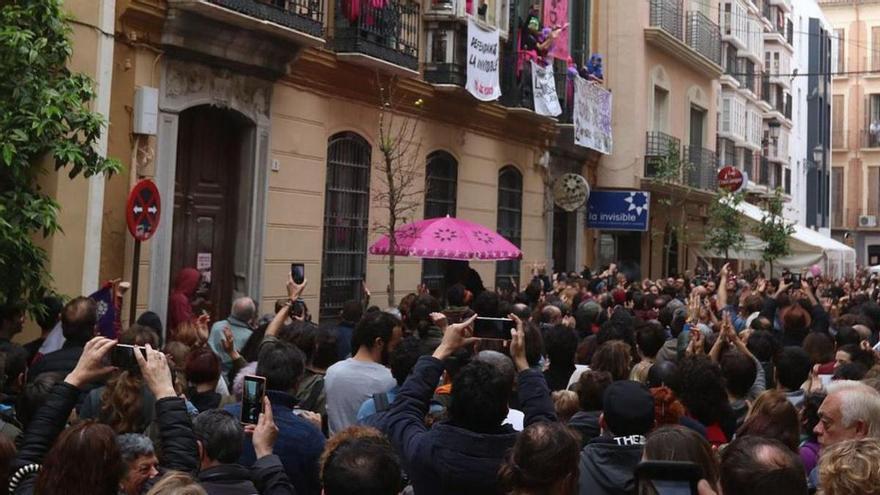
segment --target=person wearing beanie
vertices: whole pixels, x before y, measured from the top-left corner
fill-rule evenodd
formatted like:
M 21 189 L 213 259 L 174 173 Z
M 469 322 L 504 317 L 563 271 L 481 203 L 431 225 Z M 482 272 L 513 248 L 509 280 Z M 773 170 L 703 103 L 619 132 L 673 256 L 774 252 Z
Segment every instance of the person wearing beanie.
M 635 492 L 636 486 L 634 471 L 642 456 L 646 435 L 653 429 L 655 421 L 654 408 L 654 400 L 646 386 L 634 381 L 622 380 L 613 383 L 607 387 L 603 395 L 603 411 L 599 419 L 601 435 L 587 443 L 580 454 L 580 467 L 579 490 L 580 495 L 623 495 Z

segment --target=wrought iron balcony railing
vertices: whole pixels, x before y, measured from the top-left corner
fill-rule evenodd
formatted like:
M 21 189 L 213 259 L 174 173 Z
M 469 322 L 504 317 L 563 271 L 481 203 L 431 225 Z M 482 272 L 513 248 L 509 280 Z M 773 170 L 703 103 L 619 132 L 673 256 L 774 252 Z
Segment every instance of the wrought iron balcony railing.
M 657 177 L 661 162 L 668 157 L 680 154 L 680 139 L 665 133 L 657 131 L 649 131 L 646 135 L 645 166 L 644 177 Z
M 688 185 L 698 189 L 713 191 L 717 188 L 717 173 L 718 163 L 717 154 L 713 151 L 701 147 L 691 146 L 684 146 L 683 151 L 683 155 L 684 161 L 687 165 L 686 176 Z
M 684 13 L 682 0 L 650 0 L 650 25 L 662 29 L 677 39 L 684 41 L 685 37 L 684 22 Z
M 224 19 L 235 19 L 234 14 L 238 15 L 265 23 L 272 24 L 291 30 L 301 32 L 314 37 L 322 38 L 324 33 L 324 22 L 325 0 L 205 0 L 205 3 L 212 4 L 220 7 L 223 9 L 212 9 L 219 11 L 224 9 L 235 14 L 226 13 Z M 178 0 L 171 0 L 168 4 L 185 9 L 192 10 L 200 6 L 197 2 Z
M 718 65 L 721 65 L 721 36 L 719 26 L 701 13 L 697 12 L 689 12 L 687 15 L 687 44 L 697 52 L 704 56 Z
M 517 56 L 505 57 L 502 74 L 502 95 L 500 101 L 503 105 L 512 108 L 518 108 L 534 110 L 534 95 L 530 63 L 517 63 Z M 573 108 L 574 100 L 573 81 L 569 79 L 567 69 L 560 67 L 555 67 L 554 76 L 556 91 L 562 111 L 560 115 L 555 117 L 559 123 L 569 124 L 573 122 Z
M 418 70 L 419 50 L 420 4 L 414 1 L 406 0 L 385 0 L 378 2 L 367 0 L 337 0 L 333 41 L 335 50 L 339 53 L 356 53 L 376 58 L 413 71 Z

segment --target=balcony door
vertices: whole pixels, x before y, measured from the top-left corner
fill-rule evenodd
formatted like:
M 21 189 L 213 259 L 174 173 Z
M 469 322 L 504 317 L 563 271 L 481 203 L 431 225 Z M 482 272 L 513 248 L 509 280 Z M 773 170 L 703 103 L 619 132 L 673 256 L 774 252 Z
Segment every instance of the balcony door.
M 690 110 L 690 127 L 689 146 L 697 148 L 702 148 L 704 143 L 704 127 L 706 116 L 706 111 L 698 107 L 692 106 Z

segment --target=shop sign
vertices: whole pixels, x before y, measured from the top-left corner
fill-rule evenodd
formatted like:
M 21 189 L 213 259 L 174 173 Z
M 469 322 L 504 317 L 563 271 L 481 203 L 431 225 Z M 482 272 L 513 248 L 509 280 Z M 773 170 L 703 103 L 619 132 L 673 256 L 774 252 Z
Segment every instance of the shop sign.
M 649 227 L 650 210 L 650 192 L 635 190 L 594 190 L 589 196 L 588 202 L 587 227 L 595 229 L 608 230 L 639 231 L 647 231 Z
M 725 166 L 719 170 L 717 178 L 718 188 L 731 192 L 736 192 L 743 188 L 747 181 L 746 173 L 734 167 L 730 166 Z

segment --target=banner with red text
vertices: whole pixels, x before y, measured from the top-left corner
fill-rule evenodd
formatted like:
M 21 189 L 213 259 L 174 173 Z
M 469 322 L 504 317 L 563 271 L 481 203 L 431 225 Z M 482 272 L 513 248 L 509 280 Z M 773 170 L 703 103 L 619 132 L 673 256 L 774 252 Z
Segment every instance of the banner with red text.
M 466 73 L 467 77 L 467 90 L 477 99 L 483 101 L 493 101 L 501 96 L 500 80 L 499 75 L 500 65 L 499 61 L 500 53 L 500 35 L 498 29 L 490 29 L 482 26 L 471 17 L 468 24 L 467 67 Z

